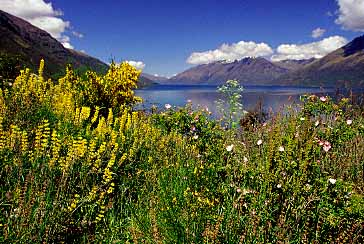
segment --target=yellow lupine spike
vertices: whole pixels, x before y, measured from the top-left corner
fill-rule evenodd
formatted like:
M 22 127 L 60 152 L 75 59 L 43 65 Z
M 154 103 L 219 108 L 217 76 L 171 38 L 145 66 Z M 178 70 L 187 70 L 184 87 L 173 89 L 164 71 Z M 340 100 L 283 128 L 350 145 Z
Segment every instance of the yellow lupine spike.
M 89 107 L 83 107 L 81 108 L 80 117 L 80 121 L 81 123 L 89 118 L 91 110 Z
M 95 123 L 98 118 L 100 109 L 97 105 L 95 111 L 95 112 L 92 119 L 91 118 L 91 123 Z
M 108 126 L 112 126 L 113 122 L 113 113 L 112 108 L 109 108 L 108 114 L 107 123 Z

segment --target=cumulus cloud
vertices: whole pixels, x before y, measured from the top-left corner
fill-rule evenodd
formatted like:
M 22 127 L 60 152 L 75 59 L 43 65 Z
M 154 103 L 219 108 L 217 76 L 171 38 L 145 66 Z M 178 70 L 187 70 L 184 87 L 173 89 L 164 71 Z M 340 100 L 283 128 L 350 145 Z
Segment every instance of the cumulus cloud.
M 131 61 L 126 60 L 125 62 L 129 63 L 130 65 L 134 67 L 138 70 L 143 70 L 145 68 L 145 64 L 141 61 L 135 61 L 129 60 Z
M 226 44 L 221 45 L 218 49 L 205 51 L 206 52 L 195 52 L 190 55 L 187 60 L 187 63 L 192 64 L 205 64 L 217 61 L 226 60 L 232 60 L 241 59 L 247 57 L 252 57 L 269 56 L 274 53 L 271 47 L 265 43 L 256 43 L 251 41 L 247 42 L 243 41 L 239 41 L 241 42 L 230 44 L 232 45 Z
M 67 48 L 73 48 L 70 42 L 70 38 L 63 33 L 70 27 L 70 22 L 64 20 L 59 17 L 63 15 L 62 11 L 54 9 L 51 2 L 46 2 L 43 0 L 1 0 L 0 9 L 4 11 L 24 19 L 36 26 L 48 32 L 53 37 L 57 39 Z
M 337 0 L 339 7 L 338 13 L 338 17 L 335 22 L 340 25 L 345 29 L 364 32 L 364 0 Z
M 326 30 L 321 28 L 317 28 L 313 30 L 311 34 L 312 37 L 314 38 L 318 38 L 322 36 L 323 36 L 323 35 L 326 31 Z
M 283 44 L 279 46 L 276 51 L 276 54 L 271 57 L 271 60 L 276 61 L 288 59 L 292 59 L 297 60 L 313 58 L 320 58 L 337 49 L 343 46 L 349 42 L 346 38 L 339 36 L 333 36 L 324 39 L 320 41 L 300 45 L 294 44 Z

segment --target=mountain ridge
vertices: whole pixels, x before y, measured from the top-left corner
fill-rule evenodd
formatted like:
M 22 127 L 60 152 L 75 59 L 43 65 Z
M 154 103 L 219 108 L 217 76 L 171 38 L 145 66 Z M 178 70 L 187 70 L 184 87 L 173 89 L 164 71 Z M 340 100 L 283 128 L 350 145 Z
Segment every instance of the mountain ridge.
M 364 85 L 364 35 L 356 38 L 344 46 L 334 51 L 319 59 L 312 58 L 303 60 L 291 60 L 271 61 L 261 57 L 255 58 L 245 58 L 232 62 L 220 61 L 196 66 L 184 71 L 168 80 L 169 84 L 179 84 L 183 83 L 192 84 L 215 84 L 219 85 L 230 79 L 236 79 L 244 85 L 282 85 L 305 86 L 327 86 L 338 87 L 342 86 L 353 87 L 359 87 Z
M 169 79 L 169 83 L 177 84 L 184 83 L 188 83 L 211 84 L 218 85 L 230 79 L 236 79 L 245 84 L 264 85 L 273 84 L 273 80 L 288 72 L 297 68 L 300 65 L 298 61 L 295 64 L 286 62 L 286 63 L 273 62 L 261 57 L 249 57 L 237 60 L 231 62 L 223 61 L 219 61 L 207 64 L 201 64 L 185 71 Z
M 337 86 L 360 87 L 364 85 L 364 34 L 354 39 L 346 45 L 307 65 L 300 69 L 280 77 L 280 81 L 285 84 L 301 85 L 299 84 L 308 85 L 315 84 L 321 86 Z
M 0 10 L 0 52 L 8 54 L 23 56 L 27 66 L 35 70 L 36 70 L 41 59 L 44 59 L 46 63 L 45 70 L 45 74 L 50 75 L 64 71 L 65 65 L 69 63 L 75 68 L 87 67 L 99 72 L 107 70 L 108 65 L 99 60 L 88 55 L 74 50 L 65 48 L 62 44 L 48 33 L 20 18 Z
M 48 33 L 31 24 L 25 20 L 0 10 L 0 53 L 22 57 L 25 66 L 30 68 L 34 71 L 37 70 L 41 59 L 45 59 L 45 76 L 50 77 L 57 78 L 65 72 L 65 68 L 67 64 L 71 64 L 75 69 L 88 70 L 104 73 L 108 70 L 109 65 L 83 52 L 72 49 L 65 48 L 62 44 Z M 151 75 L 142 73 L 139 78 L 139 88 L 156 84 L 155 80 L 150 79 Z

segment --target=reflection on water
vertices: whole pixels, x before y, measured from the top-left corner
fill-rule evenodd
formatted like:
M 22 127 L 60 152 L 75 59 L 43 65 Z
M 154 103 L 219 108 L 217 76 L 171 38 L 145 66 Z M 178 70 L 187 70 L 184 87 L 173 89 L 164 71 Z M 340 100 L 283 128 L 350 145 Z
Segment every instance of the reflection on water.
M 188 100 L 191 100 L 194 106 L 208 107 L 211 112 L 216 113 L 216 106 L 215 101 L 222 97 L 217 91 L 216 86 L 183 86 L 159 85 L 148 88 L 137 90 L 135 95 L 142 97 L 145 102 L 137 108 L 141 109 L 145 109 L 149 110 L 152 105 L 155 105 L 160 108 L 164 107 L 165 104 L 170 104 L 174 106 L 184 106 Z M 265 86 L 253 87 L 255 86 L 245 87 L 242 95 L 242 99 L 245 110 L 253 110 L 260 102 L 264 110 L 272 110 L 276 112 L 280 110 L 285 105 L 289 105 L 295 103 L 299 103 L 300 96 L 304 94 L 329 95 L 335 95 L 335 90 L 331 88 L 322 89 L 322 88 L 285 87 Z

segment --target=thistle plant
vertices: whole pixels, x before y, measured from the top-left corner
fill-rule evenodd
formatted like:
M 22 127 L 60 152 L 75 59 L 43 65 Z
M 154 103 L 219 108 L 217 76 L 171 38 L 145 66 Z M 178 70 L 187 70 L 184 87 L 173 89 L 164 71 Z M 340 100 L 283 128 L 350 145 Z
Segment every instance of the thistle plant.
M 241 101 L 243 88 L 237 80 L 228 80 L 223 86 L 218 87 L 218 91 L 222 96 L 223 98 L 216 101 L 217 106 L 218 110 L 222 117 L 221 119 L 225 127 L 234 129 L 238 126 L 240 118 L 247 112 L 243 110 L 243 106 Z

